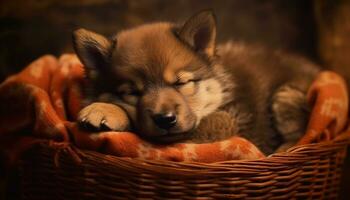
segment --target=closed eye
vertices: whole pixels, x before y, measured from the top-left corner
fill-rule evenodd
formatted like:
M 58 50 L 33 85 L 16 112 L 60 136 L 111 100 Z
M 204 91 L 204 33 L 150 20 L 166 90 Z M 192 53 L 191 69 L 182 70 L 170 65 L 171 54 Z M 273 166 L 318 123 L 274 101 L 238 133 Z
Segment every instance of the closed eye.
M 139 96 L 143 95 L 142 94 L 142 92 L 138 90 L 133 90 L 131 91 L 127 94 L 125 95 Z
M 136 89 L 132 86 L 128 85 L 130 84 L 126 84 L 124 85 L 123 85 L 117 89 L 117 93 L 121 95 L 125 95 L 140 96 L 142 95 L 142 91 Z
M 193 82 L 195 83 L 201 81 L 201 79 L 191 79 L 189 80 L 188 80 L 184 82 L 180 81 L 182 80 L 178 80 L 172 85 L 176 86 L 180 86 Z

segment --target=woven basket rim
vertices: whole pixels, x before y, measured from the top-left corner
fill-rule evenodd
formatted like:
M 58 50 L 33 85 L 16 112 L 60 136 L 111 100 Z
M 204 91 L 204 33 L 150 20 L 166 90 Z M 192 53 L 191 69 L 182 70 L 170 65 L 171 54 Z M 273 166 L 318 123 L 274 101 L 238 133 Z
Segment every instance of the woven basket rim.
M 203 176 L 230 175 L 235 174 L 251 176 L 258 173 L 261 174 L 266 173 L 267 176 L 271 170 L 278 170 L 289 166 L 291 171 L 295 170 L 299 167 L 303 166 L 303 163 L 313 162 L 323 156 L 328 156 L 345 149 L 350 142 L 350 132 L 344 132 L 333 140 L 310 144 L 295 146 L 285 152 L 277 153 L 271 155 L 265 158 L 252 160 L 233 160 L 209 163 L 193 162 L 182 162 L 158 160 L 149 160 L 138 158 L 116 157 L 118 156 L 104 154 L 94 151 L 79 149 L 72 144 L 68 144 L 68 147 L 73 149 L 81 159 L 83 165 L 91 162 L 100 164 L 99 170 L 106 170 L 117 169 L 122 173 L 131 175 L 137 173 L 171 177 L 172 176 L 190 177 Z M 64 148 L 60 149 L 55 148 L 46 143 L 42 143 L 39 145 L 42 149 L 52 160 L 52 153 L 47 153 L 50 150 L 56 151 L 55 155 L 59 157 L 58 160 L 61 160 L 60 156 L 67 156 L 67 154 L 61 155 L 61 153 L 67 153 Z M 88 163 L 84 163 L 87 159 Z

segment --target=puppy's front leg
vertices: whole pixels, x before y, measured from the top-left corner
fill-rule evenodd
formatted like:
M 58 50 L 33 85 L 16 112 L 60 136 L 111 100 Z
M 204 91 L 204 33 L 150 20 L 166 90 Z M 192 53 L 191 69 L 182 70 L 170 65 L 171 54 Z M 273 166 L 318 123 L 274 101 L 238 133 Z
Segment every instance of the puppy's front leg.
M 92 103 L 81 110 L 78 116 L 78 122 L 82 128 L 91 131 L 106 131 L 110 130 L 117 131 L 124 131 L 129 129 L 130 123 L 127 115 L 124 110 L 117 105 L 108 103 Z
M 212 113 L 202 119 L 199 125 L 193 132 L 192 138 L 188 141 L 196 143 L 202 143 L 215 142 L 230 138 L 231 137 L 235 135 L 238 135 L 238 131 L 239 131 L 237 123 L 237 119 L 233 117 L 230 113 L 226 111 L 221 110 Z

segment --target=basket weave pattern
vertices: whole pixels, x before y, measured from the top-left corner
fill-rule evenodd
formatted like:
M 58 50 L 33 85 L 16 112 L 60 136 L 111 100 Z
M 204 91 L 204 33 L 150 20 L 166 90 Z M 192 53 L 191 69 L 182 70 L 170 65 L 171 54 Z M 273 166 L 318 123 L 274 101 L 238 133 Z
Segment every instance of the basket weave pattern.
M 287 152 L 275 154 L 267 158 L 248 161 L 229 161 L 214 163 L 191 163 L 143 160 L 139 159 L 122 158 L 90 151 L 77 150 L 82 162 L 79 164 L 75 163 L 72 156 L 66 148 L 54 148 L 47 144 L 42 144 L 28 153 L 21 162 L 22 190 L 22 198 L 27 199 L 155 199 L 336 199 L 341 175 L 341 169 L 346 153 L 346 147 L 349 141 L 348 133 L 342 133 L 343 139 L 337 139 L 330 141 L 294 147 Z

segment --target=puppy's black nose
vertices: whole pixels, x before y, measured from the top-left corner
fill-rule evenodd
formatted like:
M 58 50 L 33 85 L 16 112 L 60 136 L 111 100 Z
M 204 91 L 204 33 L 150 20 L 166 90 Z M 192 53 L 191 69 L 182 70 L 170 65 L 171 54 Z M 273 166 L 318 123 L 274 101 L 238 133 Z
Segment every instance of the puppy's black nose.
M 167 113 L 155 114 L 152 116 L 152 118 L 154 122 L 159 128 L 168 130 L 169 129 L 174 126 L 177 122 L 177 118 L 175 114 L 171 112 Z

